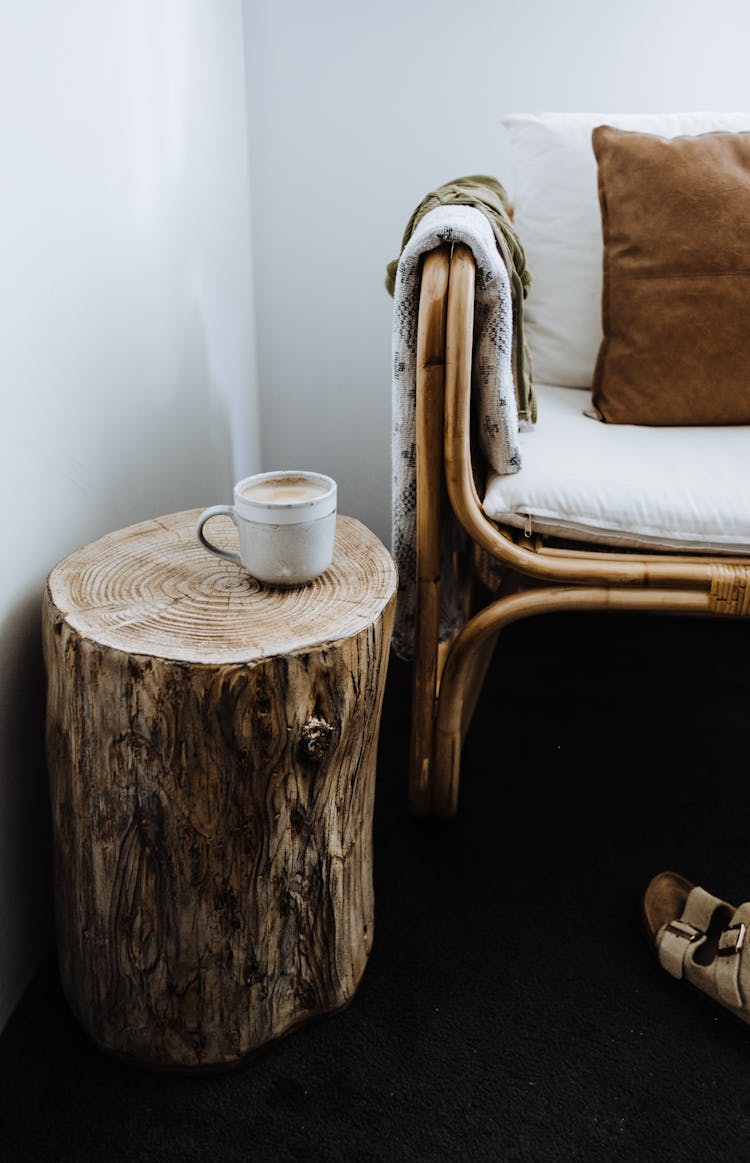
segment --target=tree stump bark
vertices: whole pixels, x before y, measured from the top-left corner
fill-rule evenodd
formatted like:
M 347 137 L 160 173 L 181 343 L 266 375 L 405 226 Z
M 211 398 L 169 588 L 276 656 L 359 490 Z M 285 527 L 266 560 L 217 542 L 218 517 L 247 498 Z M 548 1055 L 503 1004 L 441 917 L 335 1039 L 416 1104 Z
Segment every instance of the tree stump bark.
M 339 517 L 333 565 L 309 585 L 286 590 L 263 587 L 241 568 L 207 553 L 194 538 L 197 510 L 167 516 L 112 533 L 66 557 L 50 573 L 44 597 L 44 647 L 47 672 L 47 750 L 53 819 L 58 958 L 64 994 L 79 1023 L 102 1049 L 147 1068 L 198 1072 L 236 1066 L 270 1040 L 350 1002 L 365 968 L 373 940 L 372 817 L 378 737 L 395 601 L 396 573 L 391 556 L 375 536 L 353 518 Z M 229 546 L 235 533 L 228 522 L 223 534 Z

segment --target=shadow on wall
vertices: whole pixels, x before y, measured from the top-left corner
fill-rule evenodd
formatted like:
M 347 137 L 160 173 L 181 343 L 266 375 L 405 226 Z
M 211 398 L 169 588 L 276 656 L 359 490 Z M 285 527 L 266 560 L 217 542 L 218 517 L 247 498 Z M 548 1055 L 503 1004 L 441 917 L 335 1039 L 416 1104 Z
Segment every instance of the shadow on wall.
M 129 365 L 127 375 L 145 384 L 118 411 L 116 436 L 113 440 L 105 409 L 101 410 L 102 442 L 89 471 L 86 486 L 90 508 L 83 540 L 70 540 L 61 550 L 61 557 L 108 531 L 171 512 L 231 501 L 235 473 L 229 405 L 232 390 L 221 382 L 213 365 L 197 305 L 182 321 L 173 361 L 159 371 L 158 381 L 152 369 Z M 125 378 L 121 368 L 117 380 Z M 245 387 L 234 385 L 235 392 Z
M 16 973 L 15 994 L 52 940 L 51 839 L 49 800 L 44 749 L 44 671 L 41 647 L 41 604 L 37 594 L 27 596 L 10 611 L 0 625 L 0 670 L 5 695 L 0 705 L 0 753 L 3 788 L 0 822 L 0 860 L 7 888 L 3 893 L 2 940 L 3 948 L 25 950 L 25 956 Z M 12 1005 L 19 998 L 12 996 L 7 1001 Z
M 172 338 L 173 366 L 159 371 L 161 400 L 153 393 L 145 406 L 143 391 L 133 391 L 132 403 L 120 396 L 111 406 L 111 419 L 96 448 L 76 446 L 69 437 L 76 429 L 75 407 L 71 408 L 59 444 L 56 478 L 60 483 L 59 510 L 71 515 L 52 535 L 41 514 L 27 511 L 24 520 L 38 523 L 39 540 L 31 546 L 33 559 L 19 562 L 29 578 L 24 596 L 4 613 L 0 634 L 0 1030 L 54 937 L 50 805 L 44 747 L 45 677 L 41 640 L 42 599 L 47 573 L 68 553 L 112 530 L 170 512 L 231 500 L 234 471 L 227 387 L 218 383 L 211 367 L 198 308 L 185 314 L 178 336 Z M 126 377 L 120 368 L 109 393 L 121 392 Z

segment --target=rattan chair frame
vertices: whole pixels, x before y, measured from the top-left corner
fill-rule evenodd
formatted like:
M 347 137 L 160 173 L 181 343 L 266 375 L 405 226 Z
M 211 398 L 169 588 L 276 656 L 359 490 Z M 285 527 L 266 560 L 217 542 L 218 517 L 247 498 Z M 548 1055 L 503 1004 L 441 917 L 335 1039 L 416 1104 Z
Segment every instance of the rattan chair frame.
M 455 817 L 458 807 L 462 749 L 500 633 L 509 624 L 534 615 L 565 610 L 594 611 L 615 610 L 746 618 L 750 612 L 750 556 L 686 555 L 653 551 L 622 551 L 613 546 L 564 545 L 538 536 L 529 538 L 493 522 L 483 512 L 480 495 L 485 474 L 472 437 L 471 384 L 475 270 L 473 253 L 466 245 L 442 246 L 424 256 L 418 313 L 416 397 L 417 455 L 416 573 L 416 621 L 413 668 L 409 784 L 409 807 L 415 816 Z M 463 566 L 463 589 L 467 618 L 464 627 L 447 641 L 439 641 L 441 504 L 449 504 L 469 538 L 470 554 Z M 486 586 L 477 585 L 482 560 L 502 576 L 502 585 L 488 599 Z

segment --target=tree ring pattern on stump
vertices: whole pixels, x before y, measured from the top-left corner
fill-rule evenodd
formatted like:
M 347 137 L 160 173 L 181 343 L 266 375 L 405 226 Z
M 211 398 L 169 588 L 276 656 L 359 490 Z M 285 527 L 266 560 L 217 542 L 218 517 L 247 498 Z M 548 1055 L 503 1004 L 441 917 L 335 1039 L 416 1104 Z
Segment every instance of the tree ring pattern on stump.
M 396 567 L 390 554 L 375 535 L 354 518 L 338 516 L 333 564 L 325 573 L 304 586 L 285 588 L 267 586 L 250 576 L 242 567 L 209 554 L 195 539 L 195 526 L 200 510 L 189 510 L 134 525 L 110 534 L 70 554 L 52 570 L 48 579 L 49 598 L 78 633 L 114 649 L 179 661 L 213 663 L 249 661 L 355 635 L 378 616 L 391 599 L 395 590 Z M 217 525 L 216 541 L 221 547 L 236 548 L 237 531 L 228 523 Z

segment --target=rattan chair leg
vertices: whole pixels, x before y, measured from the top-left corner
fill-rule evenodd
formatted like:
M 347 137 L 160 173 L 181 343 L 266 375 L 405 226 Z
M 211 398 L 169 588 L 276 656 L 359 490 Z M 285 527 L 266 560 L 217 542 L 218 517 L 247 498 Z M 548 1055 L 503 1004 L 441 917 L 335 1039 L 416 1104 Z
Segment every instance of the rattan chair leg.
M 449 253 L 447 246 L 430 253 L 425 260 L 422 274 L 417 341 L 416 406 L 416 477 L 417 487 L 416 550 L 416 612 L 412 690 L 409 791 L 410 809 L 415 816 L 424 816 L 430 813 L 430 774 L 434 721 L 439 673 L 440 557 L 441 498 L 443 491 L 442 453 L 445 362 L 445 329 L 449 267 Z
M 499 599 L 474 616 L 455 639 L 443 671 L 436 715 L 432 770 L 432 810 L 437 817 L 452 818 L 457 812 L 461 757 L 466 717 L 464 703 L 473 685 L 472 670 L 483 663 L 488 640 L 496 639 L 502 629 L 513 622 L 533 615 L 565 610 L 593 611 L 607 609 L 706 614 L 710 612 L 709 597 L 705 592 L 696 591 L 690 594 L 638 589 L 618 591 L 604 587 L 588 588 L 564 587 L 521 592 Z

